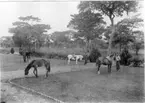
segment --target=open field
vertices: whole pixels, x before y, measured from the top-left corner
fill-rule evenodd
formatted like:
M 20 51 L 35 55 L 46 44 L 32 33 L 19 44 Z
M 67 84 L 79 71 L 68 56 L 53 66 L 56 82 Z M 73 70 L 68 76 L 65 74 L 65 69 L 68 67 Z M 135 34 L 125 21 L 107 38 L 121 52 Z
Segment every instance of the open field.
M 110 76 L 107 72 L 107 68 L 105 67 L 101 67 L 101 73 L 100 75 L 96 74 L 96 69 L 92 69 L 91 67 L 87 70 L 82 70 L 73 72 L 61 73 L 52 75 L 52 74 L 46 79 L 44 79 L 44 76 L 39 76 L 39 78 L 31 77 L 25 78 L 17 78 L 12 80 L 12 82 L 19 84 L 25 87 L 30 88 L 37 91 L 53 97 L 63 101 L 70 102 L 70 101 L 75 102 L 91 102 L 89 101 L 96 102 L 100 102 L 98 101 L 105 102 L 143 102 L 144 96 L 144 68 L 142 68 L 136 67 L 138 68 L 131 67 L 121 66 L 121 70 L 117 72 L 116 71 L 115 67 L 112 68 L 112 72 Z M 0 54 L 1 66 L 1 71 L 9 71 L 24 70 L 24 69 L 28 63 L 23 63 L 22 58 L 21 56 L 14 54 Z M 67 60 L 50 59 L 51 65 L 52 66 L 62 66 L 67 69 Z M 71 65 L 75 65 L 75 61 L 71 61 Z M 83 61 L 78 64 L 79 65 L 83 65 Z M 37 57 L 32 57 L 33 60 Z
M 23 60 L 22 56 L 17 55 L 13 54 L 0 54 L 1 68 L 0 67 L 1 71 L 6 71 L 4 72 L 8 71 L 23 70 L 24 70 L 27 65 L 28 65 L 28 62 L 26 63 L 23 62 Z M 67 65 L 67 60 L 63 60 L 53 59 L 49 59 L 51 63 L 51 66 L 63 66 Z M 69 63 L 70 66 L 75 64 L 75 61 L 71 61 L 70 65 Z M 79 65 L 83 65 L 84 62 L 82 61 L 77 64 Z M 32 57 L 31 60 L 36 59 L 36 57 Z
M 43 76 L 41 76 L 38 78 L 33 77 L 25 78 L 20 78 L 12 80 L 12 81 L 25 87 L 30 88 L 39 92 L 41 92 L 47 95 L 49 95 L 63 101 L 68 102 L 107 102 L 111 101 L 118 102 L 141 102 L 143 101 L 144 79 L 144 69 L 142 68 L 138 68 L 122 67 L 120 72 L 116 72 L 115 68 L 113 68 L 113 71 L 111 75 L 108 74 L 106 68 L 102 68 L 101 71 L 101 75 L 96 74 L 96 70 L 92 69 L 88 70 L 79 71 L 64 73 L 57 74 L 53 75 L 48 75 L 50 76 L 46 79 L 45 80 Z

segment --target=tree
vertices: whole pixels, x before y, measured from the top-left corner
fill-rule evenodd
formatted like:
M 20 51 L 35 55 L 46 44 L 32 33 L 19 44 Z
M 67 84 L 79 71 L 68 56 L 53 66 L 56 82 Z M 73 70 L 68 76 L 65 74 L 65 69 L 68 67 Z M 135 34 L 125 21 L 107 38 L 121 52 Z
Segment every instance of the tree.
M 42 24 L 38 23 L 40 22 L 40 19 L 37 17 L 29 16 L 25 16 L 27 17 L 19 17 L 19 21 L 14 22 L 13 25 L 14 27 L 9 29 L 9 32 L 14 34 L 13 37 L 14 42 L 17 46 L 21 47 L 22 46 L 29 46 L 30 49 L 30 46 L 34 45 L 34 41 L 35 43 L 39 48 L 43 43 L 43 36 L 45 32 L 50 29 L 50 25 Z
M 129 12 L 133 12 L 137 11 L 137 7 L 138 3 L 137 1 L 82 1 L 78 6 L 78 7 L 80 11 L 81 12 L 92 11 L 95 13 L 95 12 L 99 12 L 104 15 L 109 17 L 109 18 L 111 22 L 111 33 L 109 41 L 108 54 L 112 53 L 111 52 L 112 45 L 112 41 L 114 36 L 115 30 L 114 22 L 114 18 L 119 16 L 123 16 L 124 11 L 125 12 L 128 14 Z
M 142 47 L 143 49 L 144 39 L 144 32 L 139 30 L 135 31 L 132 33 L 135 34 L 135 39 L 132 46 L 133 49 L 133 51 L 134 49 L 137 56 L 139 51 Z
M 0 45 L 3 47 L 12 47 L 14 45 L 12 37 L 6 36 L 4 36 L 0 38 Z
M 57 45 L 64 44 L 62 45 L 66 44 L 66 45 L 71 42 L 72 39 L 74 39 L 74 35 L 76 32 L 71 30 L 68 30 L 64 31 L 57 31 L 53 33 L 52 32 L 51 38 L 54 42 L 56 46 Z
M 143 25 L 142 24 L 143 20 L 140 18 L 135 17 L 131 18 L 128 18 L 124 19 L 117 23 L 116 28 L 113 39 L 113 42 L 111 43 L 115 44 L 119 44 L 120 46 L 120 51 L 121 53 L 121 49 L 123 45 L 128 45 L 128 43 L 136 41 L 135 40 L 135 36 L 133 34 L 134 30 L 133 32 L 133 29 L 138 28 Z
M 77 32 L 75 36 L 77 38 L 84 38 L 86 41 L 86 47 L 88 48 L 91 43 L 91 39 L 92 40 L 97 37 L 99 37 L 99 35 L 101 35 L 104 29 L 104 27 L 105 21 L 104 23 L 103 18 L 101 14 L 99 13 L 92 13 L 91 11 L 87 11 L 85 12 L 81 12 L 78 14 L 71 15 L 72 17 L 72 18 L 67 27 L 72 28 L 76 30 L 77 30 Z M 90 50 L 89 48 L 88 50 Z

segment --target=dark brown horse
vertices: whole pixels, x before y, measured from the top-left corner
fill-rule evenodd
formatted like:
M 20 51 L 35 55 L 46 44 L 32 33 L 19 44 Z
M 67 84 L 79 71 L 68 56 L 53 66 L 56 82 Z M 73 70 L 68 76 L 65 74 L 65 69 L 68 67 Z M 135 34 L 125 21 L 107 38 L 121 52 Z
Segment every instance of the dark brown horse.
M 101 65 L 107 65 L 108 67 L 108 73 L 111 73 L 111 69 L 113 60 L 115 60 L 115 58 L 113 54 L 111 55 L 110 55 L 106 57 L 100 57 L 96 59 L 96 66 L 98 66 L 98 71 L 97 71 L 99 75 L 100 73 L 100 69 Z
M 33 72 L 36 77 L 38 77 L 38 73 L 37 68 L 40 67 L 45 66 L 46 70 L 46 77 L 48 77 L 48 73 L 49 73 L 51 68 L 50 67 L 50 61 L 48 61 L 44 59 L 36 59 L 38 60 L 33 60 L 29 63 L 25 69 L 24 73 L 26 74 L 24 75 L 28 75 L 29 71 L 32 67 L 34 68 Z
M 26 51 L 22 52 L 22 54 L 24 62 L 26 62 L 30 60 L 31 56 L 32 53 L 30 52 L 24 52 Z
M 21 48 L 20 46 L 19 50 L 19 54 L 23 56 L 23 61 L 26 62 L 30 60 L 32 54 L 33 53 L 29 51 L 24 48 Z

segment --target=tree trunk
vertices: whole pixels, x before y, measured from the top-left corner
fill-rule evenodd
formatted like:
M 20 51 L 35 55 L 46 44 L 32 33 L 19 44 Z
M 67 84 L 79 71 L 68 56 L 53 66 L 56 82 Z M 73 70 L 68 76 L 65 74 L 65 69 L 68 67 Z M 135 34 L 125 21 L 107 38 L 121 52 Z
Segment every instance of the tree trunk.
M 86 53 L 89 52 L 90 52 L 90 46 L 91 40 L 87 40 L 86 45 Z
M 115 31 L 115 27 L 113 25 L 112 27 L 112 32 L 110 36 L 108 49 L 107 53 L 108 54 L 106 55 L 111 54 L 112 50 L 112 42 L 114 35 Z
M 112 41 L 114 36 L 115 30 L 115 28 L 113 18 L 110 17 L 111 23 L 111 28 L 112 26 L 111 30 L 112 28 L 112 32 L 110 36 L 108 49 L 107 51 L 107 55 L 111 54 L 112 46 Z
M 121 54 L 121 48 L 122 46 L 120 42 L 119 46 L 119 50 Z

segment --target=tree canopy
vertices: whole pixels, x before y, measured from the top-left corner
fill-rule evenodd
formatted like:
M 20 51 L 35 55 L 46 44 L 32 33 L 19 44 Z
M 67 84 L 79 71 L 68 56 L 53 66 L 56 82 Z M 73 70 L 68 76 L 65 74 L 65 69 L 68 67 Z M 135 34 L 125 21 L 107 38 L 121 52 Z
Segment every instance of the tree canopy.
M 11 33 L 13 33 L 13 37 L 14 43 L 18 46 L 26 46 L 30 45 L 29 46 L 33 45 L 34 42 L 37 43 L 38 46 L 41 46 L 42 45 L 44 40 L 43 41 L 43 37 L 42 35 L 46 33 L 48 29 L 49 30 L 50 29 L 50 25 L 44 24 L 42 24 L 38 23 L 42 20 L 37 17 L 31 16 L 27 16 L 25 17 L 19 17 L 19 21 L 17 21 L 12 23 L 14 27 L 10 28 L 9 31 Z
M 111 22 L 111 26 L 112 28 L 110 37 L 109 41 L 108 54 L 110 54 L 111 53 L 112 41 L 115 33 L 114 18 L 119 16 L 123 16 L 123 15 L 125 11 L 128 15 L 129 12 L 136 12 L 138 8 L 138 2 L 136 1 L 82 1 L 78 6 L 79 12 L 82 12 L 91 11 L 95 13 L 97 12 L 109 17 L 109 18 Z
M 77 36 L 80 37 L 84 37 L 88 42 L 88 40 L 92 40 L 94 37 L 98 37 L 102 32 L 104 29 L 103 24 L 105 24 L 105 21 L 103 21 L 103 18 L 101 14 L 99 13 L 97 13 L 95 14 L 90 11 L 86 11 L 88 12 L 82 12 L 78 14 L 71 15 L 72 18 L 68 25 L 68 27 L 73 29 L 77 30 L 77 33 L 76 38 Z

